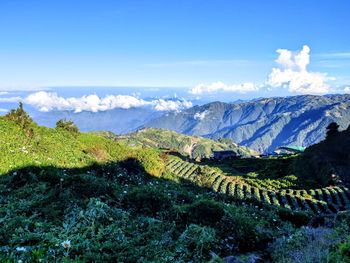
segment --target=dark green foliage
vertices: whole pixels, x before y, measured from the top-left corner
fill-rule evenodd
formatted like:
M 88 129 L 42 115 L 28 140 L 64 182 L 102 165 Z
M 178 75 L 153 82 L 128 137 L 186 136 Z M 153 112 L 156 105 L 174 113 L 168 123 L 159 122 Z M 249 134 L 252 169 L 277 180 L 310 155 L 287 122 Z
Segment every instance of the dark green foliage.
M 261 250 L 266 249 L 268 242 L 271 241 L 273 234 L 272 229 L 277 226 L 270 226 L 268 220 L 273 220 L 274 218 L 273 214 L 271 214 L 271 218 L 267 219 L 256 211 L 248 209 L 244 209 L 243 207 L 230 207 L 226 212 L 220 223 L 218 233 L 225 236 L 227 245 L 238 251 L 245 252 L 257 250 Z
M 56 122 L 56 129 L 60 129 L 65 130 L 75 135 L 79 133 L 79 130 L 77 126 L 72 120 L 60 119 L 60 120 Z
M 202 199 L 195 202 L 191 204 L 181 207 L 183 219 L 187 221 L 186 222 L 198 224 L 211 226 L 212 225 L 218 224 L 224 215 L 224 209 L 222 204 L 215 201 L 206 199 Z
M 330 262 L 335 263 L 350 263 L 350 235 L 348 239 L 345 242 L 341 243 L 336 247 L 334 252 L 331 254 L 331 258 Z
M 171 205 L 170 198 L 166 195 L 156 190 L 156 188 L 146 186 L 144 187 L 138 187 L 133 189 L 125 194 L 123 201 L 123 205 L 128 208 L 138 213 L 142 213 L 148 215 L 155 215 L 163 210 L 169 209 Z
M 278 210 L 278 214 L 281 220 L 284 221 L 288 221 L 290 222 L 297 227 L 305 226 L 305 225 L 309 224 L 312 217 L 313 216 L 309 213 L 300 211 L 291 211 L 290 209 L 286 209 L 282 208 Z
M 75 174 L 66 177 L 63 181 L 62 186 L 63 189 L 67 189 L 67 188 L 71 190 L 72 194 L 86 198 L 104 196 L 111 196 L 113 192 L 113 189 L 109 182 L 104 178 L 98 177 L 94 175 L 88 174 Z
M 144 167 L 142 165 L 137 159 L 133 158 L 129 158 L 120 162 L 120 167 L 126 170 L 126 172 L 132 175 L 140 174 L 145 173 Z
M 295 165 L 298 176 L 312 184 L 318 184 L 321 186 L 325 186 L 331 183 L 335 184 L 340 178 L 344 184 L 350 185 L 350 127 L 346 130 L 339 132 L 337 132 L 336 124 L 334 123 L 329 131 L 332 131 L 330 136 L 327 136 L 327 139 L 306 149 L 304 154 L 301 155 L 296 161 Z
M 336 135 L 339 131 L 338 132 L 339 125 L 335 122 L 333 122 L 329 124 L 326 129 L 327 129 L 326 138 L 326 140 L 328 140 L 332 138 L 332 136 Z

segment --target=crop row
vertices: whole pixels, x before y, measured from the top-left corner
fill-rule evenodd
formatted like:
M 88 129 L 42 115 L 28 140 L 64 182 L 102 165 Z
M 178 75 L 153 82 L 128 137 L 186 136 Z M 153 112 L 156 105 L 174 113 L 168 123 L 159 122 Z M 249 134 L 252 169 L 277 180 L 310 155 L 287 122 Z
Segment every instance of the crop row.
M 219 193 L 226 194 L 241 200 L 250 199 L 276 206 L 288 208 L 294 210 L 307 210 L 316 213 L 335 213 L 338 211 L 350 209 L 350 192 L 347 188 L 338 186 L 328 187 L 320 189 L 302 190 L 289 189 L 277 190 L 273 190 L 282 187 L 279 185 L 271 186 L 272 180 L 266 180 L 266 183 L 256 184 L 265 180 L 243 179 L 239 177 L 225 175 L 209 168 L 203 169 L 203 166 L 174 159 L 168 163 L 167 168 L 174 174 L 187 180 L 194 182 L 200 182 L 199 177 L 206 177 L 206 185 L 214 191 Z

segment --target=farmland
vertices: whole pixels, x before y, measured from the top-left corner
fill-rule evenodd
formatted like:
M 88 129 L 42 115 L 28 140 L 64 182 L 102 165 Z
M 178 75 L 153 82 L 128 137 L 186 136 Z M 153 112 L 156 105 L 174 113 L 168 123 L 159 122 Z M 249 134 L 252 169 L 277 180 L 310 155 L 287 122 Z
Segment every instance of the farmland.
M 317 214 L 332 214 L 350 209 L 350 190 L 344 186 L 330 186 L 322 188 L 299 189 L 292 186 L 299 186 L 293 181 L 291 175 L 276 179 L 257 179 L 242 175 L 233 175 L 224 173 L 222 170 L 208 166 L 187 162 L 175 157 L 171 157 L 166 167 L 172 173 L 176 176 L 199 186 L 208 188 L 213 191 L 231 196 L 239 200 L 252 200 L 273 206 L 285 208 L 297 211 L 308 211 Z M 254 163 L 254 160 L 249 161 Z

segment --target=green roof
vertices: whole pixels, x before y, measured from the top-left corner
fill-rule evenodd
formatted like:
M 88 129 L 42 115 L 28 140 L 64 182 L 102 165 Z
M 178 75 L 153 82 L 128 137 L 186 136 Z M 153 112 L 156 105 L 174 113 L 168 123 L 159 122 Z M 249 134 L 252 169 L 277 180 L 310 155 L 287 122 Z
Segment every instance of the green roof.
M 303 152 L 305 151 L 306 147 L 298 146 L 282 146 L 284 147 L 279 147 L 281 148 L 293 150 Z

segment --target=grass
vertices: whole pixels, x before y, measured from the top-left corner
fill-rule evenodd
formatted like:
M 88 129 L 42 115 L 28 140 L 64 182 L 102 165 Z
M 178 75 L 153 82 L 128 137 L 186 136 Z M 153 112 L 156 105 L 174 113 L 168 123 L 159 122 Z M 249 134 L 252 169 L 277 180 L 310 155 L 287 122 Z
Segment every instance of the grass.
M 231 141 L 224 141 L 220 142 L 200 137 L 183 135 L 172 131 L 160 129 L 148 128 L 134 133 L 117 137 L 118 140 L 125 141 L 128 145 L 137 146 L 145 146 L 154 148 L 158 148 L 177 151 L 181 154 L 190 158 L 199 160 L 212 157 L 213 151 L 227 150 L 231 150 L 243 156 L 250 156 L 257 153 L 245 147 L 236 145 Z
M 61 129 L 52 129 L 35 125 L 33 131 L 34 136 L 28 137 L 20 126 L 12 122 L 0 117 L 0 150 L 2 153 L 0 160 L 0 175 L 27 166 L 52 166 L 62 168 L 77 168 L 91 165 L 95 163 L 105 163 L 109 161 L 121 161 L 130 158 L 135 158 L 141 162 L 144 166 L 146 171 L 152 175 L 159 176 L 163 170 L 163 163 L 159 155 L 159 151 L 152 149 L 132 148 L 128 147 L 123 143 L 110 140 L 92 133 L 80 133 L 76 135 Z
M 190 262 L 223 262 L 228 257 L 237 261 L 253 259 L 265 262 L 279 258 L 293 260 L 293 256 L 305 248 L 303 254 L 309 253 L 310 232 L 303 230 L 306 225 L 317 227 L 317 220 L 309 213 L 267 206 L 259 202 L 252 202 L 229 195 L 220 194 L 224 184 L 218 185 L 218 193 L 191 183 L 188 179 L 203 171 L 192 164 L 181 166 L 181 179 L 164 169 L 168 159 L 159 149 L 129 146 L 124 142 L 90 133 L 71 133 L 62 129 L 51 129 L 31 124 L 30 133 L 14 122 L 0 117 L 0 262 Z M 332 223 L 335 228 L 329 228 L 330 236 L 320 235 L 323 241 L 320 247 L 314 238 L 312 246 L 323 252 L 321 260 L 334 258 L 333 262 L 347 259 L 349 228 L 349 218 L 345 213 L 342 218 Z M 213 177 L 207 176 L 208 183 L 212 181 Z M 241 174 L 248 173 L 238 168 Z M 208 166 L 204 171 L 212 169 Z M 284 238 L 291 237 L 291 241 Z

